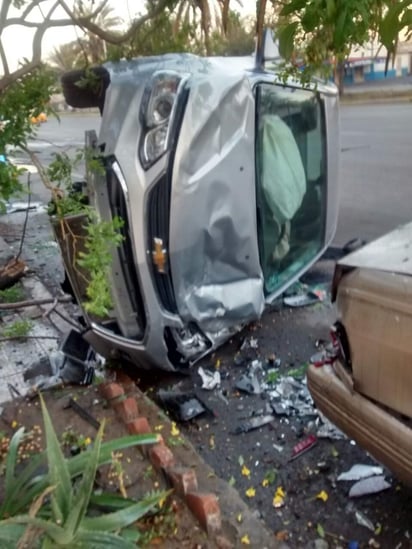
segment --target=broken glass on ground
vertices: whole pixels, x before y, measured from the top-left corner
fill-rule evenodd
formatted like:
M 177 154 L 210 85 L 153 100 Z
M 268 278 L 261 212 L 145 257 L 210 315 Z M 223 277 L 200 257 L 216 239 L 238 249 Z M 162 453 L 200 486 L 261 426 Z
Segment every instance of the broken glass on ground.
M 258 360 L 254 360 L 249 366 L 247 372 L 241 375 L 235 383 L 235 388 L 246 393 L 251 394 L 257 395 L 262 393 L 262 386 L 258 378 L 257 373 L 258 371 L 262 371 L 262 363 Z

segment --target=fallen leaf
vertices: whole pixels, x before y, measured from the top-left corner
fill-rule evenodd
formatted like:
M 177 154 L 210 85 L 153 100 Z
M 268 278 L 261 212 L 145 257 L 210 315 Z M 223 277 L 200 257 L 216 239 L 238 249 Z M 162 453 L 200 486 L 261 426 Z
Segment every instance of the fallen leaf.
M 339 456 L 339 452 L 337 450 L 334 446 L 332 446 L 331 451 L 331 455 L 335 458 L 337 458 Z
M 244 459 L 242 455 L 240 455 L 238 459 L 238 462 L 240 466 L 243 466 L 244 464 Z
M 215 364 L 215 368 L 218 369 L 220 368 L 221 363 L 220 359 L 217 359 L 216 363 Z
M 241 543 L 244 545 L 250 545 L 250 540 L 248 534 L 245 534 L 241 539 Z
M 250 478 L 251 472 L 246 465 L 243 465 L 242 470 L 242 475 L 247 477 Z
M 325 533 L 324 529 L 322 525 L 318 523 L 317 526 L 316 531 L 320 538 L 324 538 L 325 537 Z
M 328 495 L 326 491 L 325 490 L 321 490 L 316 496 L 316 499 L 319 499 L 325 502 L 328 500 Z
M 230 486 L 234 486 L 236 482 L 236 480 L 234 476 L 231 476 L 228 482 L 228 483 Z
M 248 498 L 250 498 L 255 497 L 256 493 L 256 490 L 252 487 L 250 487 L 245 493 Z
M 209 445 L 210 449 L 214 450 L 215 448 L 215 442 L 214 435 L 211 435 L 209 439 Z
M 283 530 L 276 532 L 275 537 L 278 541 L 287 541 L 289 538 L 289 534 L 287 530 Z
M 172 422 L 171 433 L 172 436 L 178 436 L 180 434 L 180 430 L 177 427 L 175 422 Z

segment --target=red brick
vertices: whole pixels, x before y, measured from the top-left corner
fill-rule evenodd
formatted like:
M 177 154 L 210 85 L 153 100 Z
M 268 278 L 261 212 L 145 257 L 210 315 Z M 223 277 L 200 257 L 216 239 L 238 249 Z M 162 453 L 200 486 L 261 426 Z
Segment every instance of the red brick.
M 198 488 L 196 473 L 193 469 L 181 467 L 171 467 L 166 470 L 166 474 L 177 493 L 182 496 L 186 495 L 189 492 L 196 492 Z
M 121 385 L 117 383 L 112 382 L 107 384 L 102 384 L 99 386 L 100 392 L 105 399 L 109 401 L 120 397 L 124 395 L 124 389 Z
M 158 470 L 162 469 L 166 469 L 175 465 L 175 458 L 172 452 L 165 444 L 159 443 L 151 447 L 149 451 L 149 457 L 152 464 Z
M 147 434 L 152 432 L 151 428 L 148 421 L 146 417 L 143 416 L 139 416 L 132 420 L 127 423 L 127 427 L 129 434 Z
M 132 420 L 136 418 L 139 414 L 136 400 L 134 397 L 130 397 L 115 403 L 114 408 L 116 412 L 124 423 L 128 423 Z
M 116 374 L 116 381 L 123 386 L 124 390 L 128 394 L 132 393 L 136 391 L 136 385 L 134 381 L 126 374 L 122 371 L 118 370 Z
M 221 529 L 221 516 L 219 503 L 215 495 L 208 493 L 188 493 L 186 496 L 186 501 L 191 511 L 198 520 L 201 525 L 209 535 L 217 534 Z

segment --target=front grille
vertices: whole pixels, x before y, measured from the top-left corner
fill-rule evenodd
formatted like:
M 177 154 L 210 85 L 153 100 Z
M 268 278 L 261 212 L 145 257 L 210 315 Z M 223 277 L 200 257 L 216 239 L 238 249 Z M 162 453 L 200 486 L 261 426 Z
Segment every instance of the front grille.
M 110 205 L 112 216 L 117 216 L 122 219 L 124 223 L 120 231 L 123 237 L 121 244 L 117 247 L 124 280 L 133 310 L 136 316 L 136 320 L 139 331 L 138 337 L 142 338 L 146 327 L 146 318 L 143 299 L 141 293 L 139 280 L 135 265 L 132 241 L 129 222 L 126 199 L 121 185 L 112 165 L 106 167 L 107 186 Z
M 148 249 L 152 251 L 155 237 L 162 239 L 164 248 L 169 252 L 169 232 L 170 210 L 170 201 L 171 187 L 168 176 L 164 175 L 155 185 L 149 195 L 148 206 L 148 239 L 149 237 Z M 165 309 L 173 313 L 177 313 L 177 308 L 170 268 L 169 256 L 167 256 L 165 273 L 160 273 L 152 263 L 152 272 L 156 290 L 160 301 Z

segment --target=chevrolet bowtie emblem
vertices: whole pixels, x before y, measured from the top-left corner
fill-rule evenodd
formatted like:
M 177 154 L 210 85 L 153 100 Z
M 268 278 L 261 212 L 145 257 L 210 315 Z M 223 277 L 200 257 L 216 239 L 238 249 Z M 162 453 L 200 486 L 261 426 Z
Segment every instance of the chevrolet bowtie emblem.
M 154 248 L 152 252 L 152 256 L 153 262 L 156 267 L 158 272 L 162 274 L 166 274 L 167 258 L 167 252 L 165 248 L 164 249 L 163 239 L 154 237 L 153 242 L 154 240 Z

